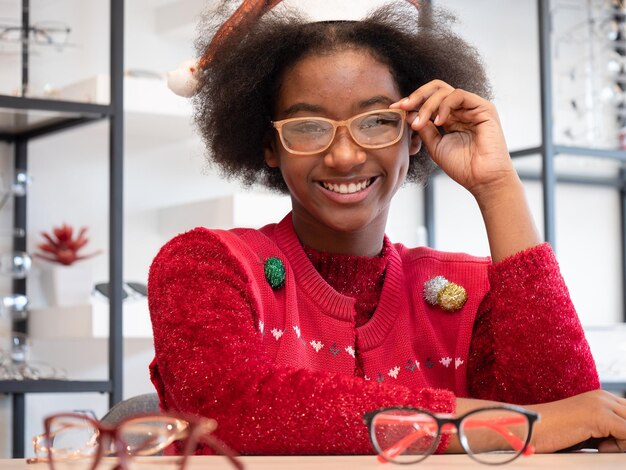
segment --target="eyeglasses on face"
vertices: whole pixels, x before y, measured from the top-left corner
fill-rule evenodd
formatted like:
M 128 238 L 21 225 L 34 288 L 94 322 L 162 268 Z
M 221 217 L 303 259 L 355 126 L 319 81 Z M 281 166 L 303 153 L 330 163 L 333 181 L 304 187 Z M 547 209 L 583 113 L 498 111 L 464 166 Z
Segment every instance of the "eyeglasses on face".
M 184 469 L 189 456 L 195 452 L 198 446 L 206 445 L 216 454 L 225 456 L 236 469 L 243 470 L 243 464 L 236 458 L 236 454 L 222 442 L 209 434 L 216 428 L 217 424 L 214 420 L 199 417 L 174 414 L 137 415 L 123 420 L 114 427 L 106 426 L 86 415 L 75 413 L 64 413 L 50 416 L 44 419 L 44 433 L 33 438 L 33 444 L 36 457 L 26 461 L 30 463 L 47 462 L 51 470 L 94 470 L 103 461 L 103 457 L 118 457 L 105 460 L 116 469 L 129 470 L 141 467 L 140 460 L 138 466 L 135 457 L 158 455 L 172 445 L 179 455 L 175 456 L 160 457 L 158 463 L 160 468 Z
M 352 138 L 359 146 L 369 149 L 378 149 L 393 145 L 401 139 L 403 134 L 405 125 L 406 111 L 398 109 L 380 109 L 358 114 L 346 120 L 338 121 L 321 117 L 303 117 L 291 118 L 272 122 L 273 127 L 277 129 L 282 144 L 287 151 L 296 155 L 310 155 L 322 152 L 329 148 L 335 137 L 338 127 L 346 127 Z
M 533 425 L 539 418 L 538 414 L 516 406 L 505 406 L 477 409 L 457 418 L 435 414 L 415 408 L 400 407 L 379 409 L 365 414 L 364 420 L 368 427 L 369 435 L 373 448 L 377 452 L 379 460 L 402 464 L 418 463 L 436 451 L 442 434 L 458 434 L 458 440 L 468 456 L 481 463 L 495 465 L 508 463 L 521 455 L 527 456 L 534 454 L 534 448 L 530 443 Z

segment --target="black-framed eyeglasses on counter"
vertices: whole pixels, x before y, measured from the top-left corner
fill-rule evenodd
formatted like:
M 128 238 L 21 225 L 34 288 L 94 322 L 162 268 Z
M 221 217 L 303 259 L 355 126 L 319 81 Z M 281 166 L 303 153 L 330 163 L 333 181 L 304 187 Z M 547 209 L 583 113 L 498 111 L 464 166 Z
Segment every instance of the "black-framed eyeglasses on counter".
M 481 463 L 495 465 L 508 463 L 522 455 L 528 456 L 534 454 L 534 448 L 530 443 L 534 423 L 539 420 L 539 414 L 516 406 L 503 406 L 477 409 L 456 418 L 442 414 L 434 414 L 420 409 L 405 407 L 385 408 L 366 413 L 364 419 L 368 427 L 369 435 L 373 448 L 377 452 L 379 460 L 401 464 L 417 463 L 434 453 L 439 444 L 442 434 L 457 434 L 460 444 L 469 457 Z
M 112 468 L 124 470 L 133 470 L 141 467 L 141 461 L 136 461 L 135 457 L 159 455 L 168 447 L 173 446 L 179 455 L 158 457 L 158 464 L 160 468 L 181 470 L 185 468 L 189 456 L 195 453 L 199 446 L 208 446 L 215 454 L 224 456 L 237 470 L 243 470 L 243 465 L 231 448 L 210 434 L 218 426 L 215 420 L 193 416 L 174 414 L 160 414 L 138 415 L 125 419 L 113 427 L 104 425 L 87 415 L 75 413 L 64 413 L 50 416 L 44 419 L 44 433 L 33 438 L 33 444 L 36 457 L 27 460 L 28 463 L 47 462 L 51 470 L 94 470 L 101 464 L 101 468 Z

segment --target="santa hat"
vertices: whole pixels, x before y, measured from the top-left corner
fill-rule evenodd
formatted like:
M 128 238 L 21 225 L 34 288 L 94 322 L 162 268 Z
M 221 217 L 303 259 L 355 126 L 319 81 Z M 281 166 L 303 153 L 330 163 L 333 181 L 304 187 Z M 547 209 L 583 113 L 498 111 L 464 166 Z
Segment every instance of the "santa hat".
M 224 24 L 220 27 L 202 56 L 196 59 L 191 59 L 184 62 L 176 69 L 167 73 L 167 85 L 176 94 L 183 97 L 192 97 L 198 92 L 200 76 L 205 67 L 210 63 L 218 46 L 224 41 L 233 30 L 251 25 L 263 15 L 283 0 L 243 0 L 242 4 Z M 315 21 L 322 21 L 332 19 L 341 19 L 354 20 L 354 10 L 355 2 L 350 2 L 350 10 L 344 10 L 333 8 L 332 10 L 327 8 L 319 12 Z M 378 0 L 368 1 L 358 1 L 360 7 L 371 8 L 373 3 L 379 3 Z M 406 0 L 419 10 L 421 0 Z M 329 12 L 332 12 L 332 18 L 327 17 Z

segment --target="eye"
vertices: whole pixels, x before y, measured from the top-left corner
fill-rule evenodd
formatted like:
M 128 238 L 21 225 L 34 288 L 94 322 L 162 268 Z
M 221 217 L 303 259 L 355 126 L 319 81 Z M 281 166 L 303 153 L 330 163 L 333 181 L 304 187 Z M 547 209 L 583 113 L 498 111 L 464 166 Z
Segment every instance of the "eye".
M 395 128 L 401 120 L 401 115 L 394 113 L 378 113 L 365 116 L 358 124 L 359 129 L 366 130 L 366 129 L 387 127 L 386 126 Z
M 316 134 L 325 134 L 330 130 L 331 126 L 327 123 L 323 121 L 313 120 L 304 120 L 302 121 L 297 121 L 290 123 L 286 126 L 287 130 L 291 133 L 296 133 L 313 135 Z

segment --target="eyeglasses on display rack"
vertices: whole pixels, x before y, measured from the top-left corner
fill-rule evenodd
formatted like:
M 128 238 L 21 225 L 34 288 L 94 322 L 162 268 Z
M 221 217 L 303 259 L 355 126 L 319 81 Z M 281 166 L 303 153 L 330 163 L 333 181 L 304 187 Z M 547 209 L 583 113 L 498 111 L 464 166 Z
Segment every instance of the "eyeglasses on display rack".
M 158 455 L 173 444 L 180 455 L 159 457 L 158 463 L 153 461 L 161 468 L 183 470 L 189 457 L 193 454 L 198 446 L 208 446 L 215 454 L 224 456 L 236 469 L 243 470 L 243 465 L 234 452 L 218 439 L 209 434 L 216 428 L 217 424 L 214 420 L 200 417 L 171 414 L 138 415 L 125 419 L 113 427 L 107 426 L 84 414 L 72 413 L 64 413 L 50 416 L 44 419 L 44 433 L 33 438 L 35 457 L 27 460 L 28 463 L 47 462 L 51 470 L 73 469 L 78 470 L 93 470 L 97 467 L 127 470 L 141 469 L 143 463 L 138 457 Z
M 366 413 L 364 419 L 368 427 L 369 435 L 373 448 L 377 452 L 379 460 L 402 464 L 409 464 L 419 462 L 435 452 L 443 434 L 457 434 L 460 444 L 469 457 L 481 463 L 495 465 L 508 463 L 522 455 L 528 456 L 534 454 L 534 448 L 530 443 L 533 424 L 540 418 L 537 413 L 515 406 L 501 406 L 474 410 L 457 418 L 453 418 L 448 415 L 433 414 L 420 409 L 403 407 L 385 408 Z
M 297 117 L 272 122 L 273 127 L 277 129 L 282 144 L 286 150 L 295 155 L 310 155 L 321 152 L 329 148 L 336 134 L 338 127 L 346 127 L 355 142 L 362 147 L 370 149 L 377 149 L 390 146 L 399 141 L 402 137 L 405 125 L 406 111 L 399 109 L 382 109 L 362 113 L 342 121 L 338 121 L 321 117 Z
M 0 296 L 0 316 L 6 313 L 13 320 L 25 319 L 27 315 L 28 299 L 26 295 L 17 293 Z
M 67 375 L 65 370 L 48 364 L 43 362 L 29 360 L 30 350 L 29 338 L 24 333 L 16 332 L 11 332 L 9 339 L 9 343 L 6 349 L 0 347 L 0 380 L 65 380 Z
M 0 274 L 9 276 L 15 279 L 24 279 L 30 270 L 32 263 L 32 259 L 28 253 L 20 251 L 11 251 L 0 253 Z
M 0 19 L 0 41 L 9 42 L 20 42 L 25 40 L 38 45 L 50 45 L 60 47 L 66 45 L 71 29 L 67 24 L 59 21 L 43 21 L 34 23 L 27 27 L 22 26 L 18 21 L 9 19 Z

